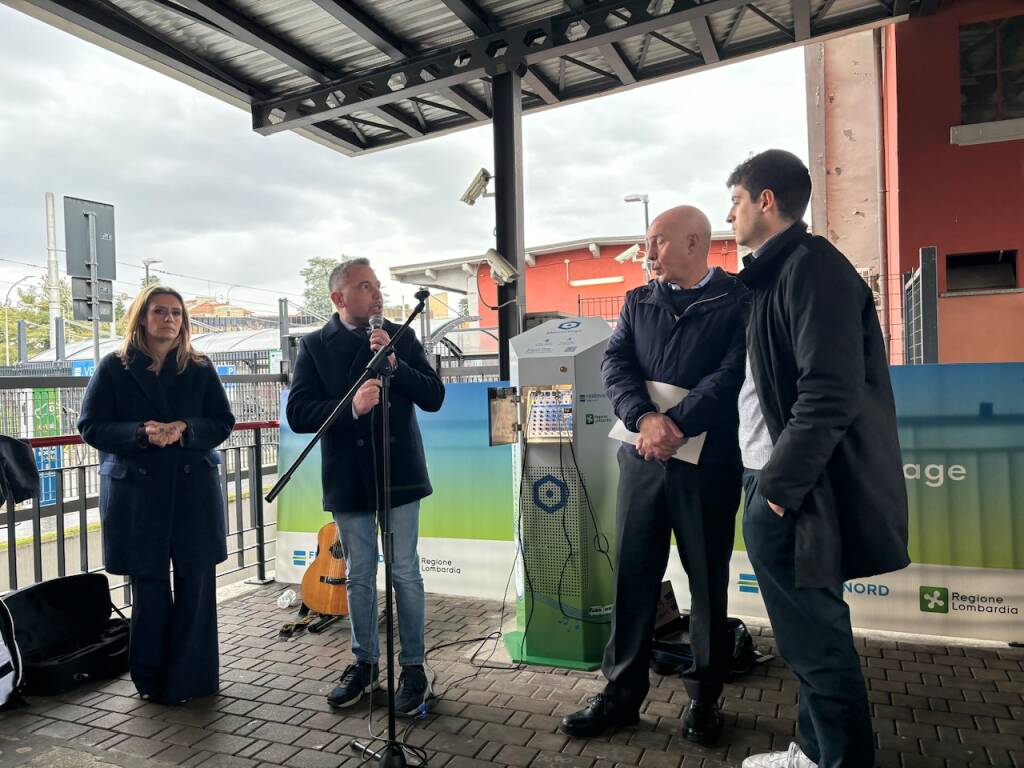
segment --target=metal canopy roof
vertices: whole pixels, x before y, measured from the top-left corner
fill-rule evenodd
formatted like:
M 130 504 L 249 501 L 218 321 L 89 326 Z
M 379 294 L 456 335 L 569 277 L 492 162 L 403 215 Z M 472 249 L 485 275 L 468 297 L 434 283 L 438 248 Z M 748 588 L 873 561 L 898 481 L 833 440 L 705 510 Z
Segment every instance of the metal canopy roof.
M 191 0 L 0 0 L 8 5 L 175 77 L 252 112 L 254 129 L 264 135 L 290 129 L 352 156 L 485 123 L 491 119 L 491 76 L 514 70 L 524 75 L 523 110 L 528 112 L 605 94 L 903 17 L 927 0 L 564 0 Z

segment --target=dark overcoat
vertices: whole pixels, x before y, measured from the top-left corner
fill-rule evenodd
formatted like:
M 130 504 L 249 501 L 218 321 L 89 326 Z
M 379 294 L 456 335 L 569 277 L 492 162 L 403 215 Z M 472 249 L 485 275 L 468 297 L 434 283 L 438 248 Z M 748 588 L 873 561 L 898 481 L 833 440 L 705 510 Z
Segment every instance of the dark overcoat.
M 178 375 L 174 355 L 169 354 L 158 376 L 148 369 L 151 358 L 136 350 L 127 368 L 113 353 L 102 359 L 85 392 L 78 428 L 84 441 L 100 451 L 100 502 L 105 568 L 113 574 L 158 576 L 166 574 L 172 555 L 176 568 L 208 567 L 227 559 L 225 505 L 218 471 L 222 460 L 215 448 L 229 436 L 235 422 L 223 387 L 212 364 L 192 363 Z M 138 442 L 138 426 L 149 419 L 167 423 L 180 420 L 187 423 L 183 445 L 176 444 L 161 448 Z
M 849 261 L 824 238 L 809 235 L 801 221 L 772 240 L 757 259 L 745 259 L 746 268 L 738 275 L 750 290 L 746 335 L 751 372 L 774 450 L 760 474 L 759 489 L 763 496 L 796 516 L 795 558 L 797 586 L 820 587 L 900 569 L 908 565 L 908 509 L 889 368 L 872 291 Z
M 420 343 L 411 331 L 403 334 L 396 345 L 397 367 L 392 375 L 390 391 L 391 506 L 396 507 L 426 497 L 432 492 L 415 406 L 433 413 L 441 408 L 445 393 L 444 383 L 428 361 Z M 366 332 L 346 329 L 336 313 L 323 328 L 304 337 L 301 342 L 287 399 L 286 413 L 289 427 L 298 434 L 316 432 L 363 372 L 372 357 Z M 355 418 L 351 408 L 346 408 L 322 439 L 321 455 L 323 507 L 328 512 L 372 512 L 376 510 L 376 497 L 374 447 L 380 452 L 381 443 L 379 407 L 359 418 Z M 400 326 L 385 320 L 384 329 L 393 337 Z
M 628 292 L 615 329 L 608 343 L 602 365 L 603 384 L 616 414 L 630 430 L 636 431 L 636 422 L 643 414 L 658 410 L 646 391 L 645 380 L 669 383 L 689 390 L 687 397 L 666 413 L 686 436 L 707 434 L 700 458 L 701 463 L 739 463 L 737 398 L 744 376 L 745 357 L 742 306 L 746 289 L 737 279 L 716 267 L 712 278 L 700 298 L 678 316 L 654 281 Z

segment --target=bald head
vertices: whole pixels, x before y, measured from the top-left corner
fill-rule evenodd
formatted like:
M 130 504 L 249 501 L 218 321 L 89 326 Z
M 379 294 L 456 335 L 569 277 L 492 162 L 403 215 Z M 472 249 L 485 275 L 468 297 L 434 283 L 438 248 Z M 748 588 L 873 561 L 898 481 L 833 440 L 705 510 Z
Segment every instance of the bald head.
M 679 206 L 666 211 L 655 218 L 648 231 L 648 259 L 655 277 L 662 282 L 672 282 L 687 288 L 698 282 L 706 275 L 708 268 L 707 261 L 712 233 L 710 219 L 699 209 L 692 206 Z
M 691 205 L 681 205 L 669 209 L 657 217 L 651 227 L 660 223 L 664 229 L 676 237 L 687 237 L 692 234 L 700 238 L 706 252 L 711 246 L 711 221 L 700 208 L 695 208 Z

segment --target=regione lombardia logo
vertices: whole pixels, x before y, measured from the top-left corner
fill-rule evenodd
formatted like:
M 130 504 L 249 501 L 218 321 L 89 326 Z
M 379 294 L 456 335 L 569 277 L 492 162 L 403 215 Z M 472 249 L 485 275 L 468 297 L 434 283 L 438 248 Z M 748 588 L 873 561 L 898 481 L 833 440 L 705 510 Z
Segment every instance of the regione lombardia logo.
M 920 597 L 920 609 L 923 612 L 940 613 L 949 613 L 949 591 L 947 587 L 925 586 L 921 586 L 919 591 Z

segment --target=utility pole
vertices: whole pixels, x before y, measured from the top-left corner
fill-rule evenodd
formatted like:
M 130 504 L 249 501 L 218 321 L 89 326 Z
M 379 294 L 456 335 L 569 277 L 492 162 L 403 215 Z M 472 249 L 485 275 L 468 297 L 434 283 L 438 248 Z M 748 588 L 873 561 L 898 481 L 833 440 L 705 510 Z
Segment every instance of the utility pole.
M 45 192 L 47 239 L 47 262 L 48 274 L 47 279 L 49 306 L 49 327 L 48 344 L 50 348 L 55 348 L 57 335 L 56 326 L 57 317 L 61 317 L 60 294 L 60 289 L 55 228 L 55 217 L 54 194 L 50 192 Z

